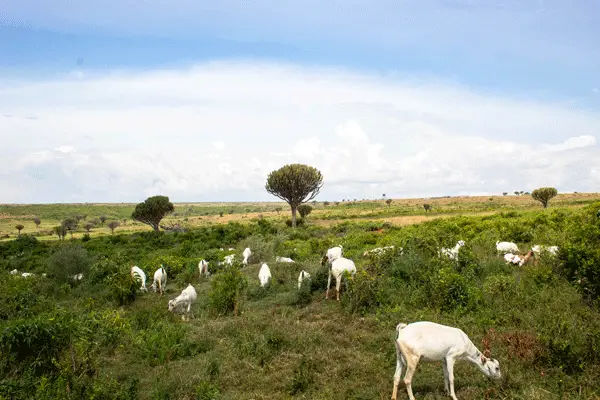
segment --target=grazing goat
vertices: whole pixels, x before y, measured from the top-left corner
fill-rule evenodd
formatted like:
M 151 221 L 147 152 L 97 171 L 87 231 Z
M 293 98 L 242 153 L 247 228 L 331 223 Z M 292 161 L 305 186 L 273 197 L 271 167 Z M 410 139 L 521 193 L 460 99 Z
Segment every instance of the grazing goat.
M 158 286 L 158 290 L 161 295 L 163 294 L 167 279 L 167 274 L 162 264 L 161 263 L 161 267 L 155 271 L 153 278 L 153 282 L 151 286 L 152 287 L 153 291 L 157 291 Z
M 335 247 L 328 249 L 326 253 L 321 260 L 321 265 L 325 265 L 327 261 L 331 264 L 334 260 L 342 257 L 343 247 L 340 245 Z
M 247 246 L 243 252 L 242 254 L 243 258 L 243 262 L 242 260 L 243 265 L 248 265 L 249 258 L 252 254 L 251 250 Z
M 276 256 L 275 262 L 284 263 L 295 263 L 295 261 L 290 258 L 286 257 L 284 257 Z
M 519 255 L 511 253 L 507 253 L 504 255 L 504 259 L 507 264 L 510 264 L 519 265 L 522 260 L 519 256 Z
M 197 297 L 197 293 L 194 287 L 190 284 L 173 300 L 169 300 L 168 305 L 168 309 L 171 313 L 175 309 L 181 305 L 188 308 L 183 312 L 188 314 L 190 313 L 192 303 L 196 301 Z M 186 315 L 182 314 L 182 320 L 185 320 L 185 316 Z M 187 319 L 189 320 L 189 314 Z
M 137 266 L 133 266 L 131 269 L 131 275 L 133 279 L 141 283 L 141 285 L 140 290 L 145 291 L 147 291 L 146 284 L 146 276 L 143 270 L 141 269 Z
M 353 276 L 356 272 L 356 268 L 354 263 L 352 260 L 345 258 L 341 257 L 333 260 L 329 268 L 328 281 L 326 293 L 326 299 L 328 299 L 328 295 L 332 274 L 335 278 L 336 282 L 336 298 L 339 302 L 339 295 L 342 277 L 342 275 L 346 272 L 350 273 Z
M 77 282 L 78 281 L 82 281 L 84 276 L 84 274 L 82 273 L 77 273 L 79 274 L 72 275 L 71 278 L 72 280 Z
M 497 241 L 496 244 L 496 248 L 498 253 L 500 253 L 505 254 L 509 252 L 514 253 L 514 254 L 519 253 L 519 250 L 516 244 L 511 242 L 501 242 Z
M 203 259 L 198 263 L 200 277 L 204 276 L 208 278 L 210 275 L 209 271 L 208 270 L 208 266 L 209 262 L 208 262 Z
M 271 273 L 269 268 L 267 264 L 266 263 L 262 263 L 260 270 L 258 275 L 261 287 L 265 287 L 269 282 L 271 278 Z
M 35 274 L 27 272 L 23 272 L 21 275 L 22 277 L 26 277 L 35 276 Z
M 298 280 L 298 289 L 300 289 L 304 280 L 306 280 L 310 279 L 310 274 L 307 272 L 303 270 L 302 270 L 299 275 Z
M 398 387 L 403 367 L 407 367 L 404 381 L 410 400 L 414 400 L 411 383 L 418 363 L 421 359 L 428 362 L 442 360 L 445 392 L 451 396 L 453 400 L 457 400 L 454 389 L 454 365 L 457 360 L 466 360 L 476 365 L 486 376 L 497 379 L 501 378 L 500 366 L 498 361 L 487 357 L 479 351 L 466 334 L 460 329 L 431 322 L 423 321 L 409 324 L 401 323 L 397 325 L 395 342 L 397 361 L 394 377 L 392 400 L 396 400 Z
M 452 248 L 442 248 L 439 252 L 439 256 L 443 255 L 448 257 L 449 259 L 453 260 L 457 260 L 460 248 L 464 246 L 465 244 L 464 240 L 459 240 L 456 245 Z
M 381 247 L 368 250 L 363 253 L 363 257 L 375 256 L 379 256 L 383 254 L 388 251 L 392 250 L 396 247 L 394 245 L 390 245 L 390 246 Z M 400 254 L 402 254 L 403 250 L 404 249 L 400 248 Z
M 230 266 L 234 265 L 233 264 L 233 261 L 235 257 L 235 254 L 231 254 L 224 257 L 224 263 Z
M 556 246 L 534 245 L 531 250 L 537 255 L 539 256 L 543 251 L 545 251 L 554 256 L 558 254 L 559 248 L 560 247 Z
M 12 275 L 16 275 L 18 274 L 18 270 L 16 269 L 12 269 L 14 270 L 10 271 L 11 276 Z

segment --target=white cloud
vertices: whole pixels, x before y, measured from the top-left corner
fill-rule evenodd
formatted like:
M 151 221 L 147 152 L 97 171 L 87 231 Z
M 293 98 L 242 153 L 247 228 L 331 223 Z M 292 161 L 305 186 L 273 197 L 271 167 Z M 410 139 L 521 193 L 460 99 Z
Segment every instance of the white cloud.
M 537 186 L 555 186 L 560 190 L 592 191 L 600 184 L 600 156 L 595 140 L 600 128 L 600 114 L 573 109 L 565 105 L 519 100 L 474 92 L 469 89 L 433 81 L 425 84 L 389 77 L 361 74 L 343 70 L 239 61 L 206 64 L 187 69 L 97 74 L 39 82 L 25 81 L 0 88 L 0 136 L 5 144 L 0 150 L 0 185 L 14 189 L 0 193 L 0 202 L 93 201 L 136 201 L 161 192 L 176 201 L 276 200 L 263 190 L 267 173 L 287 163 L 300 162 L 316 166 L 323 172 L 326 182 L 320 199 L 379 197 L 383 192 L 390 196 L 425 196 L 529 190 Z

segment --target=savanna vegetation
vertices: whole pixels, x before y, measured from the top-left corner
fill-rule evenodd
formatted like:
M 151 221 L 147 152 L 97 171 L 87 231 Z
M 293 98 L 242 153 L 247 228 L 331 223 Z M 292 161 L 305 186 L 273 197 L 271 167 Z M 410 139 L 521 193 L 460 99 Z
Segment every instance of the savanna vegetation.
M 479 347 L 485 341 L 502 366 L 503 380 L 491 382 L 470 365 L 458 363 L 455 370 L 457 396 L 461 399 L 594 399 L 600 397 L 600 251 L 596 245 L 600 239 L 600 204 L 594 196 L 556 197 L 545 210 L 529 196 L 485 197 L 469 203 L 451 198 L 444 199 L 347 202 L 314 204 L 295 229 L 287 226 L 287 216 L 276 214 L 281 204 L 174 205 L 174 212 L 161 222 L 165 224 L 181 223 L 186 229 L 155 232 L 148 226 L 130 229 L 134 205 L 2 206 L 1 213 L 9 215 L 11 236 L 0 243 L 0 399 L 389 399 L 395 365 L 394 328 L 398 322 L 429 320 L 462 328 Z M 341 302 L 323 300 L 328 271 L 318 263 L 327 248 L 342 243 L 345 256 L 356 261 L 358 273 L 343 286 Z M 534 244 L 560 245 L 557 257 L 543 253 L 536 264 L 509 267 L 495 252 L 496 240 L 515 241 L 524 252 Z M 412 383 L 416 397 L 425 399 L 444 398 L 441 364 L 421 364 Z M 128 271 L 136 264 L 150 277 L 162 263 L 169 276 L 165 295 L 139 292 Z M 198 293 L 191 321 L 185 323 L 166 306 L 191 281 Z M 46 223 L 75 219 L 59 226 L 63 239 L 48 240 L 36 235 L 35 217 L 41 219 L 40 232 Z M 216 265 L 225 255 L 235 251 L 237 262 L 244 247 L 253 249 L 249 267 Z M 458 263 L 437 256 L 438 248 L 453 246 L 459 238 L 468 244 L 460 249 Z M 257 273 L 262 261 L 269 263 L 273 278 L 267 289 L 259 288 Z M 397 251 L 373 258 L 363 258 L 364 250 L 394 244 Z M 300 270 L 309 271 L 313 279 L 299 291 L 296 279 Z M 423 217 L 419 224 L 399 225 L 394 218 L 413 215 Z M 199 278 L 198 261 L 203 258 L 209 261 L 210 278 Z M 15 224 L 25 220 L 18 216 L 27 215 L 33 226 L 17 235 Z M 193 214 L 206 218 L 210 212 L 209 224 L 189 224 Z M 274 264 L 274 256 L 292 257 L 296 264 Z M 8 273 L 14 269 L 37 274 L 28 278 Z M 106 221 L 120 221 L 112 236 Z M 83 272 L 84 280 L 72 280 L 72 276 Z M 225 216 L 236 214 L 241 218 L 225 221 Z M 89 230 L 83 222 L 97 220 Z

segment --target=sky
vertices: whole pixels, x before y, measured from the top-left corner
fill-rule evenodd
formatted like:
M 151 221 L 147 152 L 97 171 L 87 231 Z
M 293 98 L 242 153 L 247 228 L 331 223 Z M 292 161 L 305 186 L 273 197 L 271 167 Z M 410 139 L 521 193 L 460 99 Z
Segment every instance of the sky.
M 552 185 L 562 192 L 598 192 L 600 175 L 600 4 L 594 0 L 374 0 L 286 1 L 118 0 L 0 0 L 0 203 L 107 202 L 139 202 L 152 195 L 167 195 L 174 202 L 229 201 L 279 201 L 263 189 L 269 172 L 289 163 L 309 164 L 322 171 L 325 183 L 317 200 L 390 198 L 498 194 Z

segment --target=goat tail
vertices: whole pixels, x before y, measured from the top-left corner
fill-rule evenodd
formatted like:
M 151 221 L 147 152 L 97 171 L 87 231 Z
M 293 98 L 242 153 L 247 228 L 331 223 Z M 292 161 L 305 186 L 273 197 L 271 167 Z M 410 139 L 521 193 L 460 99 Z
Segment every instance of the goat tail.
M 400 330 L 404 329 L 407 326 L 409 326 L 405 323 L 400 322 L 396 327 L 396 337 L 397 339 L 400 332 Z

